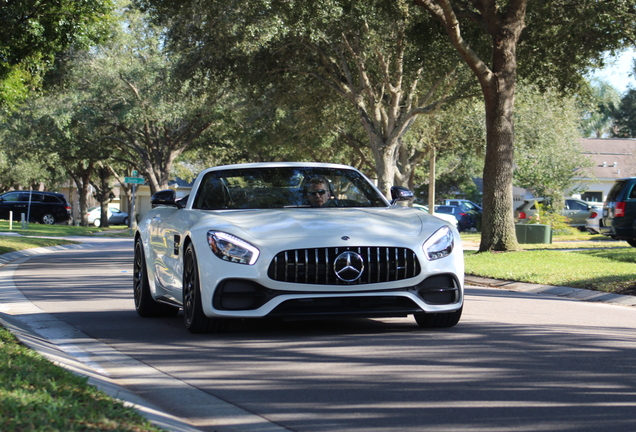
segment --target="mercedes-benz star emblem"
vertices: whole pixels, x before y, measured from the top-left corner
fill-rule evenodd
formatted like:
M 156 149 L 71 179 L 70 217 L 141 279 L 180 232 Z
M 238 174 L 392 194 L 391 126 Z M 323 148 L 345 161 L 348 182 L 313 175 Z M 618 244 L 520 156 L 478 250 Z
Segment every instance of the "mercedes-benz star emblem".
M 345 282 L 354 282 L 360 278 L 364 269 L 364 261 L 361 255 L 357 253 L 349 251 L 347 251 L 340 254 L 334 261 L 333 267 L 336 275 L 339 279 Z

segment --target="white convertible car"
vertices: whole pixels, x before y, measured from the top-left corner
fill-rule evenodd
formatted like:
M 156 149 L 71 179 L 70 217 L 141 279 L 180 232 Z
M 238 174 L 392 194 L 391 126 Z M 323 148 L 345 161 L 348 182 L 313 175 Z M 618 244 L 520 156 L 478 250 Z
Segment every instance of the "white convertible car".
M 394 205 L 398 201 L 412 200 L 413 194 L 407 189 L 393 186 L 391 204 L 363 174 L 348 165 L 288 162 L 244 164 L 210 168 L 199 174 L 188 197 L 178 200 L 173 190 L 158 191 L 152 198 L 153 208 L 138 225 L 134 249 L 134 299 L 137 312 L 142 317 L 175 316 L 182 308 L 185 325 L 193 333 L 218 331 L 232 319 L 275 317 L 290 319 L 336 316 L 347 317 L 392 317 L 412 315 L 421 327 L 452 327 L 461 317 L 464 298 L 464 264 L 460 239 L 456 227 L 414 208 Z

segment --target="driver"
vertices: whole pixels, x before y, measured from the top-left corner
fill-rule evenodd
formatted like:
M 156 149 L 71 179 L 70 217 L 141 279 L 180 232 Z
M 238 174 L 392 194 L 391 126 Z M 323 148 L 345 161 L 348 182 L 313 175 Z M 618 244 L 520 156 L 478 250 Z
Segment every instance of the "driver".
M 331 199 L 331 194 L 328 180 L 323 177 L 315 177 L 308 180 L 307 184 L 306 193 L 306 197 L 309 203 L 313 207 L 321 207 Z

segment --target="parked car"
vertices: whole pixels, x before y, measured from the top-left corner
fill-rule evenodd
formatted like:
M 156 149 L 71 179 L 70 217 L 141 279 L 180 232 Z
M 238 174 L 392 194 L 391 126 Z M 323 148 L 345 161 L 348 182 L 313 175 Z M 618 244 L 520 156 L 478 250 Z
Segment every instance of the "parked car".
M 117 208 L 113 207 L 108 207 L 108 221 L 109 225 L 128 225 L 128 213 L 122 211 Z M 87 212 L 88 223 L 98 227 L 101 226 L 101 207 L 91 207 Z
M 433 212 L 433 216 L 437 217 L 446 221 L 450 223 L 457 228 L 459 226 L 457 218 L 453 215 L 452 214 L 444 213 Z M 412 204 L 413 207 L 428 213 L 430 211 L 429 210 L 428 206 L 424 205 L 416 204 Z
M 566 198 L 564 204 L 564 208 L 561 213 L 563 216 L 567 217 L 569 225 L 583 231 L 585 230 L 586 220 L 589 218 L 591 210 L 598 209 L 601 203 L 596 203 L 599 205 L 594 205 L 582 200 L 574 198 Z M 529 222 L 532 218 L 536 218 L 538 214 L 537 203 L 542 203 L 546 200 L 542 198 L 535 198 L 533 199 L 525 199 L 523 203 L 515 210 L 514 215 L 515 223 L 524 224 Z
M 9 219 L 9 213 L 13 211 L 13 219 L 17 221 L 21 221 L 21 214 L 25 213 L 25 220 L 47 224 L 65 223 L 71 219 L 71 208 L 63 194 L 53 192 L 31 191 L 12 191 L 0 195 L 0 219 Z
M 453 215 L 458 221 L 458 231 L 466 231 L 472 228 L 476 228 L 477 224 L 477 215 L 473 212 L 468 212 L 463 210 L 461 206 L 442 205 L 438 205 L 434 208 L 435 213 L 440 213 Z
M 632 246 L 636 247 L 636 177 L 633 177 L 616 180 L 603 206 L 601 218 L 599 221 L 599 230 L 601 234 L 605 235 L 618 240 L 624 240 Z
M 413 315 L 420 327 L 453 327 L 461 318 L 464 294 L 463 252 L 458 232 L 451 224 L 412 208 L 394 205 L 398 201 L 413 200 L 413 193 L 405 188 L 393 187 L 391 203 L 360 171 L 345 165 L 316 163 L 280 162 L 231 165 L 205 169 L 197 177 L 186 203 L 177 202 L 175 190 L 159 191 L 151 199 L 152 208 L 139 223 L 134 241 L 133 290 L 136 311 L 141 317 L 175 316 L 181 308 L 186 329 L 194 333 L 218 331 L 231 319 L 275 317 L 292 319 L 321 318 L 328 316 L 351 317 L 385 317 Z
M 602 209 L 593 209 L 590 213 L 590 217 L 586 221 L 585 230 L 591 234 L 600 234 L 599 224 L 602 213 Z
M 450 205 L 459 206 L 465 211 L 474 211 L 482 213 L 482 207 L 479 205 L 469 200 L 461 199 L 444 199 L 444 205 Z

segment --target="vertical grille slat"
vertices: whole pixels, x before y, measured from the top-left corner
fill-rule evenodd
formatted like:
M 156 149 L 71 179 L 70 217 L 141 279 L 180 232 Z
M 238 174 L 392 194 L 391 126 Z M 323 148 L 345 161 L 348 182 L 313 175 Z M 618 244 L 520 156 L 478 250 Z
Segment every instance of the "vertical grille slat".
M 376 282 L 380 283 L 380 275 L 381 261 L 381 257 L 380 250 L 381 249 L 377 248 L 376 253 L 376 270 L 377 278 Z
M 403 251 L 403 256 L 402 258 L 404 263 L 403 272 L 404 275 L 408 274 L 409 268 L 408 261 L 406 253 L 406 251 Z
M 301 249 L 282 251 L 273 258 L 268 271 L 268 275 L 272 280 L 301 284 L 336 285 L 368 284 L 402 280 L 417 276 L 422 271 L 416 255 L 411 249 L 395 247 L 379 247 L 352 247 Z M 355 252 L 361 256 L 364 264 L 364 269 L 361 277 L 353 282 L 344 282 L 337 277 L 333 269 L 333 264 L 336 258 L 345 251 Z
M 320 257 L 319 251 L 315 251 L 315 266 L 314 270 L 315 278 L 314 283 L 317 284 L 318 284 L 319 279 L 318 270 L 320 266 L 319 255 Z

